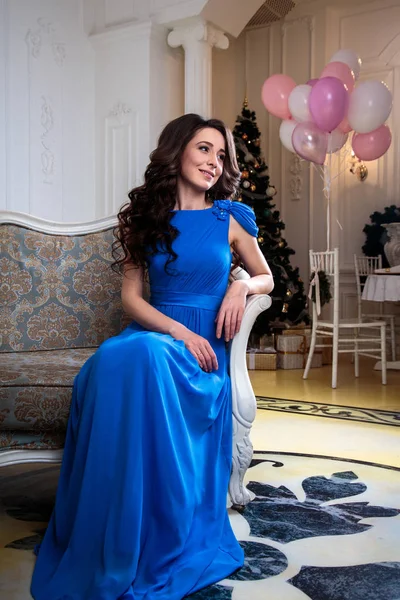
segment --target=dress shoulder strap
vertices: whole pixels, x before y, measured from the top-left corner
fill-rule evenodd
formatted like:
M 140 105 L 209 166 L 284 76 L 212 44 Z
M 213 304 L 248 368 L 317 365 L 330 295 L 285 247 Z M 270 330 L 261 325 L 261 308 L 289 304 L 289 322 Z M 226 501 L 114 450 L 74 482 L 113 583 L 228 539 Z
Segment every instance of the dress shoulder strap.
M 213 214 L 220 220 L 226 220 L 230 213 L 235 219 L 248 233 L 254 237 L 257 237 L 258 233 L 258 228 L 256 224 L 254 211 L 247 205 L 238 201 L 224 200 L 215 200 L 213 209 L 212 210 Z

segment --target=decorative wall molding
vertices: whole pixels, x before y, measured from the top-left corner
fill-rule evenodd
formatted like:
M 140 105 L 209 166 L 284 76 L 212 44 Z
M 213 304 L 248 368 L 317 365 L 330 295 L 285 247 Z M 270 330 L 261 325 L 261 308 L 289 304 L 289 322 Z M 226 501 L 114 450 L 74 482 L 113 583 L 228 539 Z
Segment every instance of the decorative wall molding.
M 43 95 L 42 97 L 41 125 L 44 131 L 41 136 L 41 144 L 43 148 L 41 154 L 42 172 L 44 175 L 43 182 L 49 184 L 53 183 L 52 177 L 54 174 L 54 154 L 49 146 L 51 141 L 47 139 L 49 132 L 54 128 L 54 115 L 53 110 L 48 100 Z
M 293 154 L 290 163 L 289 167 L 289 171 L 291 175 L 289 182 L 289 188 L 292 201 L 293 200 L 301 200 L 302 190 L 302 167 L 300 159 L 297 154 Z
M 149 21 L 146 21 L 141 23 L 132 23 L 125 25 L 123 25 L 97 33 L 90 35 L 89 39 L 94 46 L 103 46 L 112 43 L 119 43 L 124 40 L 131 41 L 135 41 L 135 39 L 141 39 L 144 37 L 149 37 L 153 30 L 160 27 Z
M 34 29 L 30 28 L 26 34 L 25 39 L 29 53 L 33 58 L 38 59 L 40 56 L 43 44 L 46 38 L 51 46 L 54 60 L 59 67 L 63 66 L 66 56 L 66 44 L 61 42 L 57 38 L 57 31 L 55 26 L 50 22 L 41 17 L 37 19 L 38 27 Z
M 287 30 L 293 26 L 293 25 L 306 24 L 308 27 L 310 32 L 314 32 L 314 17 L 310 15 L 305 15 L 307 16 L 303 16 L 296 19 L 291 19 L 285 20 L 282 24 L 282 36 L 285 37 L 286 35 Z
M 124 121 L 125 116 L 131 114 L 133 109 L 126 104 L 119 101 L 114 106 L 110 111 L 109 114 L 110 117 L 115 117 L 119 122 L 122 125 Z
M 138 114 L 128 104 L 119 99 L 109 111 L 104 123 L 105 135 L 104 144 L 105 152 L 104 207 L 104 214 L 116 214 L 126 199 L 127 192 L 135 186 L 139 175 L 138 161 L 139 157 L 138 145 L 139 141 Z

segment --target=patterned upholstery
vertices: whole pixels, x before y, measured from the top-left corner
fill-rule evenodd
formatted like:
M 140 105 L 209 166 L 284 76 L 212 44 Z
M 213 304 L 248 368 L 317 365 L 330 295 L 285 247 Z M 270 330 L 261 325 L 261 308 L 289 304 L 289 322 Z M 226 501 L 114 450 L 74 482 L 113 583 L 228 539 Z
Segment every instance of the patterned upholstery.
M 95 233 L 72 236 L 43 233 L 18 225 L 1 224 L 0 232 L 0 451 L 13 448 L 26 449 L 61 448 L 63 444 L 71 399 L 73 381 L 80 368 L 104 340 L 119 333 L 130 320 L 123 313 L 120 297 L 121 277 L 111 270 L 113 229 L 109 228 Z
M 2 224 L 0 240 L 0 263 L 1 283 L 0 302 L 2 313 L 0 322 L 1 352 L 96 347 L 106 339 L 119 333 L 123 325 L 123 313 L 120 298 L 121 277 L 111 270 L 111 246 L 113 239 L 112 229 L 91 234 L 76 236 L 53 235 L 34 231 L 20 226 Z

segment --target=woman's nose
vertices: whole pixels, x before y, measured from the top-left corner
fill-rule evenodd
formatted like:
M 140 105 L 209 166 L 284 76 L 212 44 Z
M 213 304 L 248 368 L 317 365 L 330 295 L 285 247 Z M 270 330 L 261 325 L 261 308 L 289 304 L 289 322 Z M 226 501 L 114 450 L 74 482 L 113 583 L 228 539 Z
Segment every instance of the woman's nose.
M 208 164 L 213 165 L 215 168 L 217 165 L 217 158 L 216 154 L 212 154 L 210 153 L 209 157 Z

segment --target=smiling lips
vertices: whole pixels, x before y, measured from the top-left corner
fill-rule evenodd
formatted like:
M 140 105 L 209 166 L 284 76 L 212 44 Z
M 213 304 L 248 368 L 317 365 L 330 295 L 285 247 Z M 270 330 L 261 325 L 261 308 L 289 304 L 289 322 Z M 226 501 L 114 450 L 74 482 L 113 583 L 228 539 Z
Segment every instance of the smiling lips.
M 214 178 L 214 174 L 209 171 L 204 170 L 200 169 L 199 169 L 201 173 L 205 175 L 206 178 L 210 181 Z

